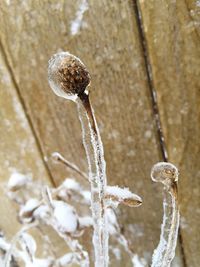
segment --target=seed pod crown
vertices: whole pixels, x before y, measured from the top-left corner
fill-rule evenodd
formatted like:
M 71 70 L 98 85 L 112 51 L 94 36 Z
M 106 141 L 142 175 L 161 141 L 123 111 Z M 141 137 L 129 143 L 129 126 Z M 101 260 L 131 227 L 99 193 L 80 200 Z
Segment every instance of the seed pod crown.
M 53 55 L 52 58 L 49 60 L 48 73 L 49 84 L 56 95 L 69 99 L 76 100 L 77 96 L 83 93 L 90 82 L 90 76 L 88 71 L 85 66 L 80 59 L 71 54 L 67 52 L 63 52 Z

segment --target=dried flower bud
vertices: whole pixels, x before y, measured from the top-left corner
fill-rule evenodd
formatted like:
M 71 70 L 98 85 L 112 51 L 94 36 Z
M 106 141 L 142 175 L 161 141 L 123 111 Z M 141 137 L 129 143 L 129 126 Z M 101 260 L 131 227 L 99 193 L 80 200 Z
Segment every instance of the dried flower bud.
M 54 55 L 52 57 L 49 61 L 48 72 L 48 77 L 49 83 L 51 87 L 55 94 L 61 97 L 73 100 L 75 101 L 78 95 L 81 95 L 89 84 L 90 82 L 90 76 L 88 71 L 85 66 L 80 59 L 71 54 L 67 52 L 62 52 Z
M 156 164 L 155 164 L 152 169 L 151 172 L 151 177 L 154 182 L 160 182 L 168 186 L 172 185 L 174 182 L 178 181 L 178 170 L 173 164 L 164 162 L 160 162 Z
M 134 194 L 127 188 L 121 188 L 117 186 L 108 186 L 106 187 L 105 198 L 114 201 L 112 202 L 116 202 L 119 204 L 123 204 L 130 207 L 137 207 L 141 205 L 142 204 L 142 200 L 138 195 Z

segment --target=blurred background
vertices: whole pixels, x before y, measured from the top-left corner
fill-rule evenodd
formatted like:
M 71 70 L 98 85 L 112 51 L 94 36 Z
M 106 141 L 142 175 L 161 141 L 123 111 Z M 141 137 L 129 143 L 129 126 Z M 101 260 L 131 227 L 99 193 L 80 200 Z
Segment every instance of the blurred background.
M 130 248 L 136 253 L 145 267 L 150 265 L 153 250 L 158 244 L 162 219 L 162 186 L 151 182 L 150 173 L 152 165 L 159 161 L 163 161 L 163 146 L 158 126 L 160 121 L 170 161 L 180 169 L 179 191 L 181 220 L 177 250 L 173 266 L 188 267 L 198 267 L 200 260 L 200 193 L 200 162 L 199 158 L 200 148 L 199 134 L 200 120 L 200 0 L 177 1 L 173 0 L 108 1 L 82 0 L 62 0 L 58 1 L 48 0 L 0 0 L 0 167 L 0 228 L 9 239 L 21 228 L 16 218 L 16 206 L 5 196 L 5 183 L 14 171 L 31 174 L 33 178 L 56 187 L 67 177 L 75 177 L 73 171 L 61 165 L 55 164 L 49 159 L 52 152 L 57 151 L 63 154 L 65 158 L 74 163 L 82 170 L 87 172 L 87 163 L 83 146 L 80 125 L 75 104 L 55 96 L 49 87 L 47 79 L 47 67 L 49 58 L 55 53 L 61 51 L 68 51 L 81 58 L 91 73 L 90 95 L 104 145 L 107 168 L 108 184 L 113 185 L 126 186 L 143 198 L 143 205 L 138 208 L 121 207 L 118 211 L 118 217 L 121 229 L 128 240 Z M 52 239 L 58 252 L 67 249 L 53 235 Z M 129 266 L 125 256 L 116 262 L 111 266 Z

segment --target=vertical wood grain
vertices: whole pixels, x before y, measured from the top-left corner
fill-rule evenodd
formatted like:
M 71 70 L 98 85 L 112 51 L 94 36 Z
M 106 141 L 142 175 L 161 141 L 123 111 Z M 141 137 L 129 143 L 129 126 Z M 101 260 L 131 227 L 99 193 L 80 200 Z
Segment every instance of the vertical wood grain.
M 96 114 L 105 149 L 106 164 L 109 184 L 127 186 L 134 192 L 142 196 L 144 205 L 137 209 L 122 207 L 118 215 L 122 229 L 129 240 L 130 246 L 137 255 L 145 260 L 144 266 L 148 266 L 151 261 L 151 255 L 158 242 L 162 215 L 162 203 L 161 188 L 151 182 L 150 175 L 151 166 L 162 158 L 153 115 L 152 106 L 143 53 L 139 37 L 138 27 L 132 5 L 132 1 L 88 1 L 88 8 L 83 15 L 81 26 L 75 35 L 72 30 L 72 26 L 78 15 L 82 1 L 46 1 L 33 0 L 23 1 L 0 1 L 0 36 L 12 74 L 16 81 L 20 97 L 23 102 L 42 150 L 42 154 L 48 159 L 52 152 L 59 151 L 85 171 L 87 171 L 86 159 L 82 144 L 80 124 L 77 115 L 75 104 L 60 99 L 51 92 L 47 80 L 47 62 L 52 54 L 62 50 L 71 52 L 80 57 L 90 70 L 92 78 L 91 93 L 91 98 Z M 66 176 L 74 176 L 73 172 L 48 160 L 47 165 L 56 184 L 60 183 Z M 130 262 L 123 258 L 116 266 L 131 266 Z
M 199 1 L 162 1 L 162 5 L 159 1 L 139 1 L 148 52 L 152 73 L 152 78 L 154 87 L 157 93 L 159 110 L 169 155 L 169 160 L 178 166 L 180 170 L 180 180 L 179 184 L 180 192 L 181 222 L 181 228 L 182 244 L 185 256 L 187 266 L 195 267 L 199 266 L 200 256 L 200 237 L 199 233 L 200 205 L 200 162 L 199 157 L 200 145 L 199 140 L 200 118 L 200 60 L 199 29 L 200 17 L 198 16 L 200 11 Z

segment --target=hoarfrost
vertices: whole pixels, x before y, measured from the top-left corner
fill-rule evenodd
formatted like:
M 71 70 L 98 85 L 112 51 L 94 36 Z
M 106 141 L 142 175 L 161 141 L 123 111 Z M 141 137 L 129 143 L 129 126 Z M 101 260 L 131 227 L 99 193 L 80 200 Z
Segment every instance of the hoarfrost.
M 75 18 L 71 23 L 71 25 L 70 30 L 72 35 L 76 35 L 80 30 L 82 25 L 83 25 L 83 16 L 86 10 L 88 10 L 89 6 L 88 4 L 88 0 L 82 0 L 82 2 L 81 2 L 79 7 L 76 13 L 76 17 Z

